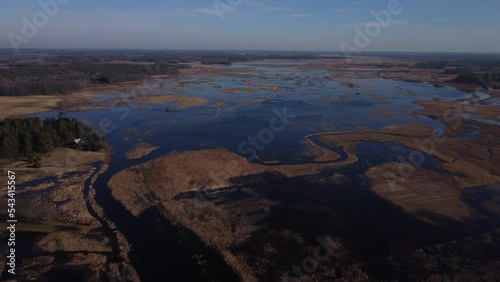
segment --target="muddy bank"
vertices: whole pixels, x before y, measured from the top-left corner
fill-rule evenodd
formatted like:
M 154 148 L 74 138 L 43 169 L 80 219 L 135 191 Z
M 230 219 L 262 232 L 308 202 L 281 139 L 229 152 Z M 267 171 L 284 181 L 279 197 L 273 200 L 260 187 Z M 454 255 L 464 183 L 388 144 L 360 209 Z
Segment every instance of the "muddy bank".
M 158 148 L 157 146 L 153 146 L 146 142 L 142 141 L 143 142 L 138 143 L 135 148 L 127 152 L 125 156 L 128 160 L 139 159 L 149 154 Z

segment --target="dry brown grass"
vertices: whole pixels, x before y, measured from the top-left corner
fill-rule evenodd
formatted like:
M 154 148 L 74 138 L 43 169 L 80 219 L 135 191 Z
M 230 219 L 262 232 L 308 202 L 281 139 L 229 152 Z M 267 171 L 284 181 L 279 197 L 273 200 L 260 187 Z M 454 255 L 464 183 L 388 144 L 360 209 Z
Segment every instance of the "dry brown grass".
M 244 108 L 249 107 L 255 104 L 259 104 L 264 102 L 270 99 L 271 97 L 272 96 L 268 95 L 262 98 L 258 98 L 250 99 L 236 106 L 230 108 L 229 110 L 241 109 Z
M 324 142 L 329 142 L 341 146 L 351 146 L 356 143 L 365 141 L 378 142 L 396 142 L 413 149 L 434 156 L 443 161 L 442 167 L 452 173 L 460 173 L 458 184 L 463 188 L 500 182 L 500 168 L 498 154 L 492 152 L 497 152 L 499 145 L 490 140 L 495 137 L 485 134 L 473 140 L 466 141 L 444 136 L 434 138 L 425 136 L 433 132 L 430 127 L 420 126 L 408 126 L 392 125 L 375 132 L 355 132 L 331 134 L 324 134 L 319 138 Z M 490 142 L 491 157 L 489 158 L 485 149 L 485 142 Z M 499 129 L 493 126 L 487 127 L 495 132 Z
M 446 122 L 446 118 L 447 119 L 452 122 L 458 120 L 451 115 L 460 113 L 463 114 L 469 114 L 474 115 L 487 120 L 499 121 L 498 117 L 500 116 L 500 109 L 499 107 L 483 105 L 463 105 L 456 102 L 432 101 L 421 101 L 419 100 L 412 103 L 417 104 L 422 106 L 425 108 L 415 111 L 415 113 L 430 116 L 442 120 Z
M 458 178 L 457 180 L 460 187 L 471 187 L 490 184 L 496 183 L 500 182 L 500 177 L 492 174 L 491 172 L 486 169 L 476 165 L 472 162 L 468 161 L 464 159 L 461 159 L 451 163 L 443 163 L 442 166 L 448 171 L 452 173 L 461 175 L 462 177 Z
M 9 117 L 29 115 L 30 114 L 44 112 L 55 110 L 57 109 L 58 102 L 62 101 L 64 97 L 62 96 L 41 96 L 27 96 L 1 97 L 0 108 L 0 119 L 3 119 Z
M 75 111 L 89 110 L 93 109 L 100 108 L 106 105 L 111 105 L 111 101 L 105 102 L 95 100 L 96 95 L 104 93 L 114 93 L 117 91 L 129 91 L 137 87 L 137 81 L 133 82 L 128 82 L 112 85 L 100 86 L 96 86 L 80 90 L 69 94 L 61 95 L 40 95 L 18 96 L 4 96 L 0 97 L 0 119 L 22 116 L 56 110 Z
M 186 192 L 203 190 L 210 192 L 230 186 L 236 177 L 248 176 L 260 174 L 265 172 L 278 173 L 288 177 L 310 174 L 316 174 L 326 167 L 340 167 L 353 163 L 357 159 L 349 148 L 344 148 L 348 153 L 348 159 L 344 161 L 318 164 L 314 163 L 298 165 L 280 165 L 268 166 L 250 163 L 242 157 L 223 149 L 192 151 L 172 154 L 123 171 L 113 176 L 109 183 L 113 196 L 125 205 L 132 214 L 139 216 L 146 208 L 154 206 L 161 206 L 168 217 L 173 219 L 196 233 L 203 241 L 217 249 L 224 257 L 227 262 L 243 277 L 244 281 L 257 281 L 255 274 L 260 271 L 249 264 L 244 254 L 232 252 L 232 248 L 248 240 L 258 229 L 262 211 L 269 211 L 275 203 L 267 199 L 257 199 L 250 197 L 243 203 L 239 201 L 221 206 L 211 201 L 198 200 L 197 198 L 174 200 L 175 196 Z M 232 213 L 227 210 L 237 210 L 244 206 L 244 214 L 255 215 L 242 217 Z
M 84 165 L 88 165 L 100 161 L 105 161 L 108 156 L 106 152 L 97 152 L 76 150 L 67 148 L 57 148 L 49 154 L 42 157 L 42 166 L 41 170 L 58 167 L 68 167 L 72 168 Z
M 282 89 L 281 88 L 280 86 L 268 86 L 264 87 L 260 87 L 260 89 L 272 92 L 278 92 Z
M 237 94 L 241 92 L 254 93 L 258 92 L 257 91 L 256 89 L 252 88 L 228 88 L 226 89 L 220 89 L 219 92 L 227 94 Z
M 422 220 L 429 221 L 428 217 L 422 216 L 418 213 L 423 211 L 433 213 L 457 220 L 462 220 L 470 216 L 470 211 L 466 204 L 460 200 L 460 191 L 458 183 L 450 176 L 400 163 L 388 163 L 377 167 L 371 168 L 366 174 L 369 178 L 371 182 L 371 189 L 381 197 L 401 207 L 407 212 L 415 215 Z M 404 173 L 407 171 L 412 171 L 410 177 Z
M 141 94 L 143 95 L 138 95 L 131 98 L 141 104 L 162 104 L 172 102 L 176 103 L 179 109 L 185 109 L 194 107 L 198 107 L 206 105 L 211 101 L 205 98 L 186 96 L 161 95 L 153 95 Z
M 148 143 L 143 141 L 143 142 L 138 143 L 135 148 L 131 150 L 126 153 L 126 158 L 129 160 L 138 159 L 149 154 L 155 150 L 160 147 L 153 146 Z
M 331 162 L 339 159 L 341 156 L 335 152 L 332 151 L 321 146 L 316 144 L 308 139 L 305 140 L 306 144 L 310 146 L 313 151 L 315 151 L 314 156 L 315 154 L 315 159 L 313 159 L 317 162 Z
M 90 213 L 87 209 L 83 192 L 85 182 L 96 169 L 92 163 L 106 161 L 108 157 L 106 152 L 87 152 L 61 148 L 42 158 L 42 168 L 36 169 L 30 169 L 27 162 L 8 160 L 4 165 L 4 169 L 9 169 L 16 172 L 16 182 L 19 186 L 29 181 L 34 181 L 31 185 L 18 189 L 16 195 L 16 205 L 23 208 L 18 210 L 17 215 L 23 220 L 19 224 L 19 231 L 38 234 L 33 242 L 34 246 L 29 256 L 19 263 L 17 277 L 23 281 L 35 281 L 48 279 L 44 276 L 48 271 L 57 272 L 72 269 L 76 271 L 81 270 L 88 276 L 86 281 L 97 281 L 106 277 L 110 280 L 117 281 L 122 274 L 113 270 L 118 267 L 107 259 L 113 255 L 109 237 L 100 229 L 101 225 Z M 129 272 L 134 281 L 138 281 L 137 276 L 125 259 L 120 264 L 124 267 L 128 266 Z M 98 214 L 104 214 L 93 201 L 92 189 L 88 200 Z M 128 246 L 127 242 L 120 237 L 120 232 L 116 231 L 120 246 Z M 1 190 L 0 198 L 5 200 L 7 190 Z M 122 247 L 119 251 L 128 251 Z
M 43 156 L 41 161 L 42 167 L 38 169 L 30 168 L 30 163 L 15 161 L 4 163 L 2 170 L 9 169 L 16 172 L 16 182 L 20 184 L 28 182 L 46 179 L 51 181 L 41 181 L 34 185 L 18 191 L 16 200 L 23 209 L 19 211 L 19 215 L 25 218 L 36 221 L 40 220 L 87 225 L 99 226 L 99 224 L 87 211 L 84 198 L 82 192 L 85 180 L 90 176 L 94 169 L 92 163 L 106 160 L 106 153 L 78 151 L 64 148 L 54 150 L 50 155 Z M 0 192 L 0 197 L 6 197 L 6 189 Z
M 73 272 L 73 275 L 80 275 L 79 280 L 88 282 L 97 281 L 122 281 L 125 272 L 129 281 L 137 282 L 140 281 L 134 269 L 127 263 L 122 262 L 118 263 L 108 263 L 108 258 L 106 252 L 95 252 L 80 251 L 72 253 L 68 253 L 65 257 L 64 263 L 57 259 L 56 255 L 50 252 L 34 257 L 26 258 L 20 263 L 16 277 L 21 281 L 47 281 L 49 276 L 45 276 L 49 271 L 53 274 L 59 272 L 64 273 Z
M 382 128 L 380 131 L 393 134 L 411 137 L 424 137 L 429 136 L 435 133 L 437 131 L 432 127 L 424 125 L 410 125 L 412 126 L 407 125 L 393 124 L 394 125 L 389 125 Z
M 416 137 L 410 137 L 399 134 L 380 132 L 353 132 L 349 133 L 341 133 L 329 135 L 324 135 L 319 138 L 324 142 L 329 142 L 339 146 L 348 146 L 360 142 L 368 141 L 373 142 L 394 142 L 399 143 L 413 149 L 420 150 L 425 150 L 425 148 L 419 144 L 428 138 Z M 425 152 L 435 156 L 442 160 L 451 162 L 456 157 L 456 153 L 450 150 L 445 146 L 440 146 L 440 149 Z
M 421 68 L 416 66 L 417 60 L 413 59 L 373 57 L 365 56 L 367 57 L 354 57 L 350 60 L 325 60 L 303 61 L 305 63 L 296 67 L 307 70 L 311 69 L 320 69 L 331 70 L 337 78 L 350 78 L 354 75 L 358 77 L 365 78 L 382 77 L 388 79 L 427 82 L 441 86 L 451 86 L 466 91 L 470 91 L 476 88 L 470 85 L 450 82 L 458 75 L 444 73 L 442 69 L 437 69 Z
M 217 100 L 212 107 L 222 107 L 227 105 L 228 103 L 227 101 L 221 100 Z
M 135 207 L 133 213 L 136 217 L 144 210 L 154 204 L 146 197 L 147 191 L 152 190 L 164 199 L 169 199 L 180 193 L 191 191 L 197 191 L 201 189 L 217 189 L 224 188 L 230 185 L 233 178 L 266 172 L 278 173 L 288 177 L 316 174 L 323 169 L 327 168 L 342 167 L 355 162 L 357 158 L 349 147 L 343 148 L 349 156 L 345 161 L 322 163 L 311 163 L 292 165 L 278 165 L 268 166 L 250 163 L 243 157 L 223 149 L 192 151 L 171 154 L 165 157 L 147 162 L 138 166 L 125 170 L 113 176 L 110 181 L 114 196 L 130 207 Z M 331 152 L 326 153 L 329 149 L 321 148 L 331 160 L 335 153 Z M 129 190 L 130 183 L 136 183 L 138 189 Z

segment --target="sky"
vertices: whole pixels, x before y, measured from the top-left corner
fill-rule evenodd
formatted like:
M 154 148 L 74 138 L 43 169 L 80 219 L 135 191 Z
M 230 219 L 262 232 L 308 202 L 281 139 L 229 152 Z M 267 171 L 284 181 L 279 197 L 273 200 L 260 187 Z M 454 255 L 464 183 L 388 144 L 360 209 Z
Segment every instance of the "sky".
M 303 50 L 339 51 L 344 49 L 360 51 L 463 52 L 500 52 L 500 0 L 360 0 L 356 1 L 334 0 L 145 0 L 0 0 L 0 48 L 93 48 L 142 49 L 192 49 Z M 390 21 L 383 17 L 377 21 L 373 14 L 389 15 Z M 44 9 L 43 3 L 52 3 L 51 9 Z M 388 4 L 397 5 L 398 9 L 389 9 Z M 371 27 L 374 32 L 367 34 L 366 27 Z

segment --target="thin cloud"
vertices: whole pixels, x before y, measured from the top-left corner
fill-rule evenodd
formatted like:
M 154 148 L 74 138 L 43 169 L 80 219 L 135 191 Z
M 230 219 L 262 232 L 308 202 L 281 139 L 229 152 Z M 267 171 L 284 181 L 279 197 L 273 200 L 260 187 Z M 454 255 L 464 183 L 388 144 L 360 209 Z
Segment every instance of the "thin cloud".
M 199 8 L 194 10 L 197 12 L 202 13 L 213 16 L 219 16 L 219 17 L 223 16 L 223 14 L 227 12 L 228 13 L 234 14 L 242 12 L 241 11 L 241 10 L 235 7 L 231 7 L 231 9 L 227 9 L 223 11 L 217 11 L 216 9 L 208 8 Z

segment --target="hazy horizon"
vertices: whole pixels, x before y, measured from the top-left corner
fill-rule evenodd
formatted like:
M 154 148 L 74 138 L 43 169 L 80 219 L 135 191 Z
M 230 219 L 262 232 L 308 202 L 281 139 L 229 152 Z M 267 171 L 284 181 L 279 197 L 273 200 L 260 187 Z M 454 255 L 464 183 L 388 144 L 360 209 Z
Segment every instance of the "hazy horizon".
M 382 24 L 379 32 L 369 38 L 369 43 L 362 46 L 354 44 L 358 29 L 364 31 L 369 22 L 378 23 L 372 14 L 387 10 L 392 0 L 379 0 L 366 3 L 359 1 L 296 0 L 290 1 L 230 1 L 226 0 L 206 1 L 193 0 L 143 1 L 128 0 L 114 1 L 43 0 L 39 1 L 25 1 L 3 0 L 0 48 L 12 48 L 12 39 L 17 40 L 19 48 L 70 49 L 203 50 L 307 51 L 340 52 L 344 43 L 361 51 L 372 52 L 437 52 L 498 53 L 500 49 L 500 20 L 495 14 L 500 8 L 500 1 L 485 0 L 480 3 L 445 0 L 437 2 L 402 0 L 396 6 L 399 13 L 390 13 L 390 20 Z M 23 34 L 25 26 L 34 23 L 36 16 L 41 24 L 28 37 Z M 47 11 L 45 3 L 57 3 L 57 9 L 52 5 Z
M 196 48 L 192 49 L 184 48 L 173 49 L 167 48 L 116 48 L 90 47 L 86 48 L 78 47 L 71 47 L 65 48 L 59 47 L 35 47 L 31 48 L 19 48 L 20 51 L 46 50 L 49 51 L 144 51 L 148 52 L 149 51 L 153 52 L 157 51 L 168 52 L 188 52 L 192 51 L 201 52 L 203 51 L 208 52 L 291 52 L 295 52 L 300 53 L 300 52 L 317 54 L 321 53 L 342 55 L 342 51 L 338 50 L 302 50 L 280 49 L 227 49 L 223 48 L 217 49 Z M 414 51 L 398 50 L 376 51 L 365 50 L 358 55 L 376 54 L 389 54 L 393 53 L 410 54 L 468 54 L 489 55 L 487 54 L 495 55 L 500 54 L 500 51 Z M 12 51 L 12 48 L 8 47 L 0 47 L 0 51 Z M 357 55 L 359 54 L 352 54 Z

